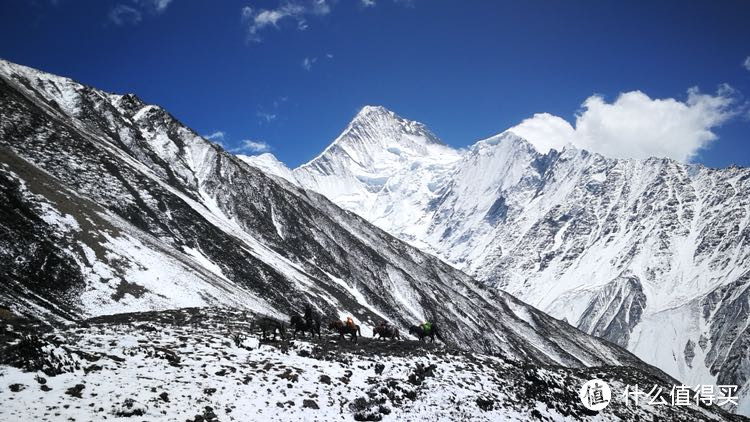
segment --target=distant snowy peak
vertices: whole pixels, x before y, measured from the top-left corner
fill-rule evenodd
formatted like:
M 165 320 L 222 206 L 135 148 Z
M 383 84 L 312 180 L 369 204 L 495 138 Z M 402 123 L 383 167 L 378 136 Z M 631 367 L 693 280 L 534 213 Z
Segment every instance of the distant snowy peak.
M 237 155 L 238 158 L 249 165 L 259 169 L 265 173 L 285 179 L 291 183 L 298 184 L 298 182 L 291 169 L 288 168 L 285 164 L 280 161 L 271 153 L 262 153 L 264 154 L 250 156 L 246 155 Z
M 524 138 L 508 130 L 492 136 L 478 141 L 466 149 L 463 155 L 466 157 L 483 154 L 487 155 L 500 156 L 511 155 L 516 156 L 520 155 L 527 156 L 539 156 L 543 155 L 529 142 Z
M 364 106 L 343 131 L 320 155 L 301 167 L 307 167 L 326 174 L 331 171 L 332 161 L 349 161 L 360 167 L 370 169 L 383 166 L 382 159 L 388 166 L 394 162 L 402 162 L 413 157 L 420 157 L 444 153 L 453 150 L 443 144 L 441 140 L 426 128 L 424 124 L 414 121 L 402 118 L 395 113 L 381 106 Z
M 427 143 L 442 144 L 444 143 L 426 127 L 423 123 L 403 118 L 394 112 L 381 106 L 365 106 L 360 110 L 344 133 L 352 129 L 358 130 L 372 128 L 389 130 L 415 136 Z
M 457 163 L 453 172 L 451 190 L 458 194 L 458 201 L 466 201 L 465 208 L 466 213 L 474 213 L 481 209 L 489 209 L 497 197 L 498 193 L 515 185 L 524 177 L 529 176 L 529 169 L 535 167 L 535 163 L 542 161 L 545 156 L 541 154 L 527 141 L 511 132 L 507 131 L 475 143 L 463 155 L 461 161 Z M 534 176 L 539 172 L 532 172 Z M 454 207 L 460 204 L 453 204 Z
M 461 152 L 445 145 L 421 123 L 405 119 L 380 106 L 367 106 L 362 109 L 330 146 L 323 151 L 318 157 L 294 170 L 294 175 L 301 186 L 321 193 L 341 206 L 373 221 L 384 215 L 399 216 L 396 220 L 405 225 L 413 223 L 411 219 L 418 216 L 414 211 L 421 209 L 432 200 L 447 179 L 445 175 L 451 172 L 455 163 L 461 159 Z

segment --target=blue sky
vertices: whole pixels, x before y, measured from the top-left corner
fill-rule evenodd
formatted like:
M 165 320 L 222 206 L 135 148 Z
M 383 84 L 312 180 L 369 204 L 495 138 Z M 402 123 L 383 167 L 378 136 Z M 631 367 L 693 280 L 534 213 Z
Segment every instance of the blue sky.
M 749 132 L 750 65 L 742 66 L 750 54 L 750 1 L 657 2 L 421 0 L 267 0 L 263 1 L 141 0 L 3 0 L 0 6 L 0 57 L 69 77 L 112 92 L 134 92 L 147 102 L 161 105 L 201 134 L 223 133 L 227 148 L 238 148 L 246 139 L 248 148 L 268 145 L 273 154 L 292 167 L 312 158 L 337 136 L 362 105 L 381 104 L 406 117 L 424 122 L 447 143 L 460 147 L 497 133 L 539 113 L 550 113 L 576 126 L 576 115 L 586 115 L 572 133 L 572 127 L 559 131 L 615 155 L 660 144 L 654 151 L 714 166 L 750 165 Z M 526 124 L 528 136 L 535 136 L 534 128 L 551 123 L 543 118 Z M 622 122 L 625 115 L 639 123 L 624 130 L 611 122 Z M 628 95 L 618 102 L 618 94 L 637 90 L 644 96 Z M 658 140 L 650 139 L 647 133 L 659 133 Z M 695 86 L 703 94 L 687 94 Z M 592 129 L 610 124 L 609 131 Z

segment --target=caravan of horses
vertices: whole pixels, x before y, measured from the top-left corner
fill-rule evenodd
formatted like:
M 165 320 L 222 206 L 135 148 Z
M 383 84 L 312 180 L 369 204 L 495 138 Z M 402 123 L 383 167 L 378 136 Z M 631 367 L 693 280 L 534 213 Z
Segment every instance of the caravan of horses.
M 322 319 L 319 313 L 315 311 L 311 305 L 306 305 L 303 314 L 293 313 L 290 318 L 288 325 L 282 321 L 266 316 L 259 317 L 253 325 L 261 331 L 263 341 L 275 341 L 277 333 L 282 340 L 286 339 L 287 328 L 291 333 L 291 338 L 296 339 L 300 334 L 304 339 L 307 332 L 311 338 L 321 338 Z M 355 323 L 351 316 L 345 320 L 336 319 L 329 321 L 327 328 L 331 331 L 338 334 L 340 340 L 345 340 L 347 335 L 354 344 L 363 336 L 359 325 Z M 439 325 L 429 320 L 421 324 L 409 327 L 408 333 L 421 342 L 428 341 L 434 343 L 436 337 L 445 344 Z M 381 321 L 377 326 L 373 327 L 372 334 L 373 339 L 396 341 L 402 340 L 399 328 L 386 321 Z

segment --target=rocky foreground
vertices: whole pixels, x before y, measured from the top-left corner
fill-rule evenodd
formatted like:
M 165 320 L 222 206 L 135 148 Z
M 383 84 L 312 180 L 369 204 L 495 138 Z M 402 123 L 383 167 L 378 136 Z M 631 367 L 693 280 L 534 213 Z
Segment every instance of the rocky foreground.
M 527 365 L 502 356 L 483 355 L 414 341 L 387 342 L 363 338 L 356 344 L 325 335 L 322 339 L 290 340 L 262 342 L 251 328 L 253 315 L 244 312 L 224 309 L 190 308 L 171 311 L 122 314 L 95 318 L 71 326 L 51 328 L 5 314 L 0 320 L 0 420 L 177 420 L 181 421 L 316 420 L 632 420 L 747 420 L 714 407 L 648 405 L 626 406 L 620 395 L 626 385 L 663 385 L 667 395 L 672 380 L 627 367 L 602 367 L 583 369 Z M 600 413 L 585 410 L 577 395 L 581 384 L 594 377 L 608 381 L 613 391 L 612 404 Z

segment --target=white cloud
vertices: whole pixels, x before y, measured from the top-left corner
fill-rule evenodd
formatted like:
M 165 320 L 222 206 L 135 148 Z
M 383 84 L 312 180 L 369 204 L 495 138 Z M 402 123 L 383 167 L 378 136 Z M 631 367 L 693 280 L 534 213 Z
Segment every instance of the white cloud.
M 260 118 L 262 122 L 269 123 L 277 118 L 277 115 L 275 114 L 259 111 L 257 113 L 256 111 L 256 116 Z
M 271 148 L 266 142 L 260 141 L 256 141 L 248 139 L 242 140 L 238 146 L 230 148 L 225 141 L 226 137 L 226 133 L 223 131 L 217 131 L 206 135 L 202 135 L 202 137 L 217 143 L 232 153 L 243 153 L 248 154 L 268 152 Z M 271 118 L 275 118 L 274 114 Z
M 317 61 L 317 57 L 309 58 L 306 57 L 302 62 L 302 66 L 305 70 L 310 71 L 312 67 L 312 65 Z
M 249 6 L 246 6 L 241 9 L 241 16 L 243 21 L 252 18 L 254 13 L 254 9 Z
M 332 59 L 334 58 L 334 55 L 331 53 L 327 53 L 325 56 L 327 57 L 325 58 Z
M 151 15 L 158 15 L 164 12 L 173 0 L 133 0 L 130 5 L 119 3 L 114 6 L 110 11 L 108 16 L 111 21 L 117 25 L 121 26 L 130 24 L 135 25 L 141 22 L 144 14 Z
M 689 88 L 685 102 L 671 98 L 653 99 L 640 91 L 623 92 L 613 103 L 607 103 L 602 96 L 594 95 L 585 100 L 573 126 L 562 118 L 545 113 L 537 114 L 509 130 L 529 140 L 540 152 L 547 152 L 552 148 L 560 150 L 569 143 L 576 147 L 616 158 L 629 158 L 666 157 L 685 162 L 694 158 L 698 152 L 718 138 L 712 130 L 738 114 L 740 110 L 736 106 L 736 93 L 730 86 L 722 84 L 715 95 L 703 94 L 696 88 Z
M 298 30 L 303 31 L 309 29 L 308 18 L 324 16 L 331 13 L 338 0 L 276 0 L 278 7 L 258 10 L 246 5 L 241 10 L 241 20 L 246 26 L 247 40 L 253 42 L 262 42 L 261 33 L 269 27 L 279 29 L 291 26 L 282 24 L 286 21 L 295 22 Z M 413 8 L 416 0 L 393 0 L 394 3 Z M 358 0 L 363 8 L 370 8 L 376 5 L 377 0 Z M 160 1 L 158 0 L 141 0 L 145 1 Z
M 140 11 L 132 7 L 122 4 L 118 4 L 110 10 L 108 17 L 115 24 L 120 26 L 130 24 L 138 24 L 142 20 L 142 16 Z
M 541 152 L 547 152 L 551 149 L 560 149 L 569 143 L 573 143 L 573 139 L 575 135 L 575 129 L 564 119 L 548 113 L 536 113 L 533 117 L 525 119 L 518 125 L 510 129 L 515 134 L 524 138 L 530 142 Z
M 289 98 L 286 96 L 281 96 L 274 99 L 270 104 L 265 106 L 259 104 L 257 110 L 255 114 L 258 119 L 259 124 L 268 124 L 275 120 L 279 117 L 279 113 L 280 109 L 284 104 L 288 102 Z
M 286 17 L 298 15 L 302 12 L 302 8 L 297 6 L 288 5 L 276 10 L 262 10 L 254 17 L 254 24 L 261 28 L 270 25 L 277 26 L 278 21 Z
M 239 146 L 231 150 L 231 152 L 236 153 L 261 153 L 270 151 L 270 146 L 266 142 L 260 141 L 254 141 L 249 139 L 247 140 L 243 140 Z
M 202 137 L 206 139 L 221 143 L 225 138 L 225 132 L 221 131 L 216 131 L 210 134 L 204 135 Z
M 166 9 L 173 0 L 138 0 L 138 2 L 145 7 L 150 9 L 158 13 L 165 11 Z
M 304 30 L 308 28 L 306 16 L 322 16 L 331 13 L 331 5 L 328 0 L 298 0 L 284 3 L 275 9 L 266 9 L 256 10 L 247 5 L 241 9 L 241 15 L 242 21 L 246 23 L 247 29 L 248 40 L 256 42 L 261 42 L 260 32 L 269 27 L 273 27 L 278 29 L 281 21 L 288 20 L 296 21 L 298 30 Z
M 744 61 L 742 65 L 746 70 L 750 71 L 750 56 L 748 56 Z
M 312 13 L 316 15 L 328 15 L 331 11 L 331 6 L 327 0 L 313 0 Z

